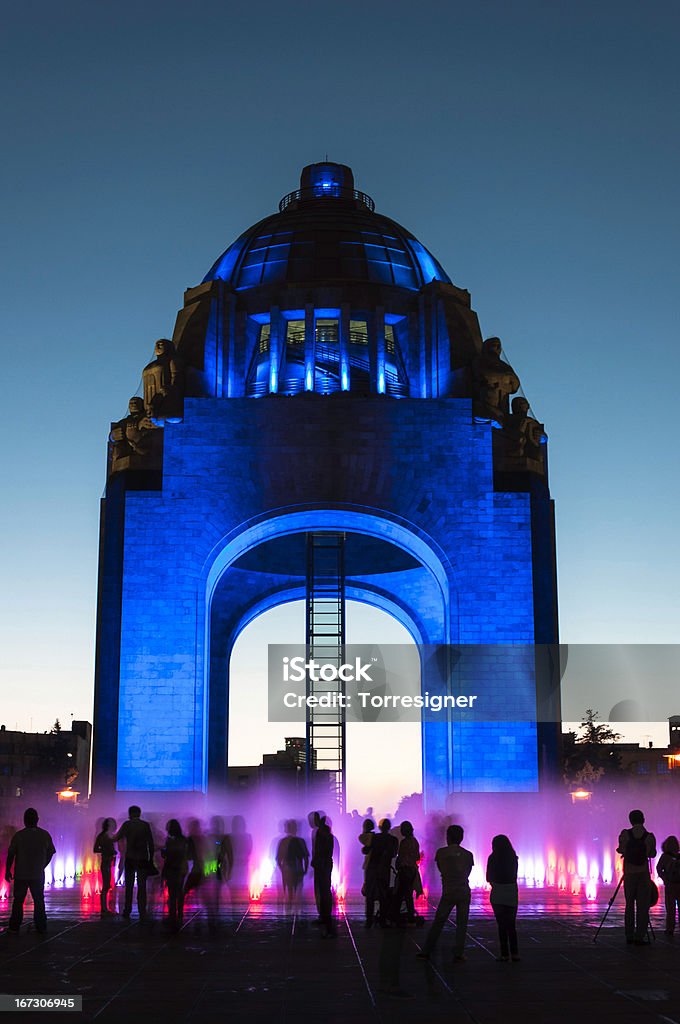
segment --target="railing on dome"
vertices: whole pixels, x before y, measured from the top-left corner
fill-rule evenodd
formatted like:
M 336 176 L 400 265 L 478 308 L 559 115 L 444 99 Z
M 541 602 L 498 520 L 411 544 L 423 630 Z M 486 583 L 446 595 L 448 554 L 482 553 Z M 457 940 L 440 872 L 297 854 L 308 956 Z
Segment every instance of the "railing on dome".
M 293 346 L 304 345 L 305 341 L 305 328 L 289 328 L 287 332 L 286 339 L 287 344 Z M 368 337 L 366 332 L 350 329 L 348 333 L 348 340 L 350 345 L 357 345 L 368 346 Z M 339 341 L 337 328 L 328 334 L 335 345 Z M 322 332 L 317 332 L 317 343 L 323 343 L 329 341 L 328 337 L 324 337 Z M 394 342 L 391 347 L 389 342 L 386 337 L 386 351 L 390 352 L 394 350 Z
M 409 387 L 405 371 L 400 361 L 402 368 L 402 373 L 386 368 L 385 373 L 386 394 L 393 397 L 409 397 Z M 317 365 L 339 363 L 339 351 L 335 348 L 317 345 L 316 350 Z M 368 376 L 370 369 L 369 359 L 352 355 L 350 361 L 351 368 L 361 370 Z
M 316 358 L 315 377 L 315 391 L 320 394 L 329 394 L 340 390 L 339 364 L 340 360 L 339 348 L 334 345 L 317 344 L 315 351 Z M 396 354 L 396 369 L 385 367 L 385 393 L 392 397 L 409 397 L 409 388 L 408 379 L 400 355 Z M 297 378 L 283 378 L 279 383 L 279 392 L 288 396 L 304 392 L 304 379 Z M 246 385 L 246 397 L 263 397 L 270 392 L 266 381 L 251 378 Z M 353 353 L 350 359 L 350 367 L 368 382 L 370 374 L 370 363 L 368 358 L 359 357 Z M 350 389 L 358 394 L 364 390 L 356 379 Z
M 350 200 L 359 202 L 368 208 L 372 213 L 375 209 L 375 204 L 372 198 L 359 190 L 344 188 L 328 182 L 303 189 L 299 189 L 289 193 L 282 198 L 279 204 L 279 211 L 282 212 L 295 202 L 329 198 Z

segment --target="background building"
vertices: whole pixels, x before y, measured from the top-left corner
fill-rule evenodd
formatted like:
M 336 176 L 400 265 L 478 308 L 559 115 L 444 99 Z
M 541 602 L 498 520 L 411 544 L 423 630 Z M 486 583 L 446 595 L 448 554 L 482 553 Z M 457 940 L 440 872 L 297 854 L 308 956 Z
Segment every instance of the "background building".
M 245 791 L 253 793 L 274 783 L 280 791 L 289 793 L 294 796 L 305 792 L 307 787 L 306 765 L 308 746 L 305 737 L 285 737 L 285 749 L 263 754 L 261 764 L 250 766 L 229 766 L 227 776 L 227 786 L 232 792 Z M 317 768 L 316 752 L 312 750 L 312 767 L 315 795 L 327 797 L 333 793 L 333 780 L 330 773 Z
M 18 805 L 22 811 L 32 803 L 44 808 L 45 800 L 57 802 L 57 792 L 70 788 L 78 793 L 78 800 L 87 800 L 89 789 L 90 760 L 92 728 L 90 722 L 72 721 L 70 731 L 62 729 L 41 733 L 27 733 L 7 730 L 4 725 L 0 725 L 0 806 L 5 810 L 15 811 Z

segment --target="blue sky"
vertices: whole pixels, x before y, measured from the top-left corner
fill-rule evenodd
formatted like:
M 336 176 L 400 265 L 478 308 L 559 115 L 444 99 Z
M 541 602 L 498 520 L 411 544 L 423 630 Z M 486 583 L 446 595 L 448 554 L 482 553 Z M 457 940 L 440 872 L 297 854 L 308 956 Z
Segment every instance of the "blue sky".
M 104 485 L 105 441 L 110 421 L 122 416 L 158 337 L 171 333 L 184 288 L 198 283 L 219 253 L 247 226 L 275 208 L 281 195 L 296 187 L 301 166 L 325 156 L 352 165 L 358 186 L 431 248 L 457 285 L 470 289 L 485 337 L 497 333 L 550 437 L 551 485 L 557 504 L 561 631 L 565 642 L 675 642 L 679 612 L 678 469 L 678 141 L 680 12 L 676 4 L 483 2 L 438 2 L 248 3 L 48 4 L 11 4 L 3 13 L 3 140 L 2 353 L 5 422 L 1 519 L 3 712 L 7 727 L 48 728 L 56 717 L 91 717 L 99 497 Z

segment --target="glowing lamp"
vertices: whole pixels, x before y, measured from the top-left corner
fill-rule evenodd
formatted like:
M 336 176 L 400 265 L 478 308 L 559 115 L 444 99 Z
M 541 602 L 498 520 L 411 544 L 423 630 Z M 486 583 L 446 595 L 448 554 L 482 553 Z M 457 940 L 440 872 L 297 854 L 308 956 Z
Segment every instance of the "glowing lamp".
M 578 789 L 570 792 L 571 799 L 573 804 L 581 802 L 589 802 L 592 796 L 592 792 L 584 789 Z
M 57 797 L 59 802 L 62 802 L 74 804 L 77 802 L 79 795 L 79 791 L 75 791 L 68 787 L 56 792 Z
M 672 753 L 663 755 L 668 761 L 668 766 L 670 770 L 680 768 L 680 752 L 675 752 L 677 753 Z

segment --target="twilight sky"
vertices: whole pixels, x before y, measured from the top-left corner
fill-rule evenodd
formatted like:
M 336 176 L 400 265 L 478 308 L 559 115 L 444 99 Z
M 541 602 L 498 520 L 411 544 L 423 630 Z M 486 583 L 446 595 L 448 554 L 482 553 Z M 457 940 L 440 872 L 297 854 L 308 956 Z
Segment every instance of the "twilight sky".
M 1 525 L 3 665 L 1 720 L 11 727 L 47 729 L 55 718 L 91 717 L 98 517 L 109 423 L 123 414 L 157 337 L 170 334 L 184 289 L 199 282 L 218 254 L 247 226 L 275 208 L 281 195 L 296 187 L 302 165 L 325 157 L 352 165 L 358 186 L 434 251 L 456 284 L 469 289 L 485 336 L 498 334 L 550 439 L 551 485 L 557 504 L 561 631 L 567 643 L 675 642 L 679 612 L 678 467 L 678 142 L 680 11 L 674 2 L 557 2 L 348 0 L 335 4 L 265 0 L 233 2 L 50 3 L 29 1 L 4 7 L 2 40 L 3 116 L 1 285 L 5 431 Z

